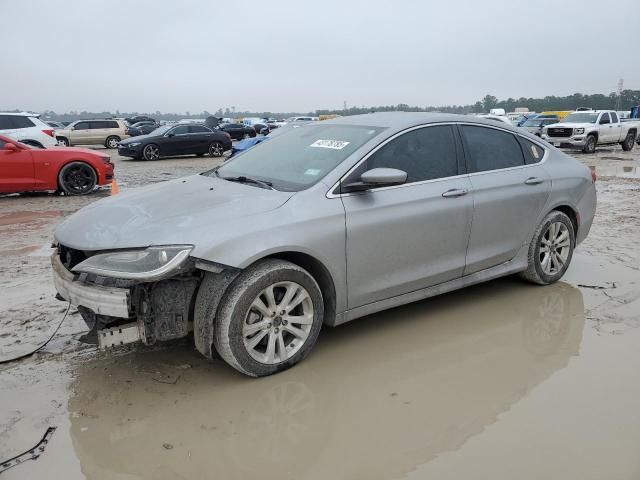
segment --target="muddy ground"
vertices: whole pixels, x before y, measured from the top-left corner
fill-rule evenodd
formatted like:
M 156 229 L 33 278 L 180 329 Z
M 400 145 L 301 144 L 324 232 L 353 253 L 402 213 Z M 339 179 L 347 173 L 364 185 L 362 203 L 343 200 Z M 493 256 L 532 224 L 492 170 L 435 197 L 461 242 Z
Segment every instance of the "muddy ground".
M 325 329 L 314 352 L 299 366 L 281 374 L 258 380 L 242 376 L 219 360 L 205 361 L 186 340 L 154 348 L 135 346 L 105 354 L 80 340 L 87 329 L 73 308 L 52 341 L 33 357 L 0 366 L 0 462 L 36 445 L 49 425 L 57 427 L 42 457 L 5 471 L 1 478 L 175 479 L 180 478 L 379 479 L 412 478 L 464 479 L 513 478 L 639 479 L 640 471 L 640 152 L 625 153 L 614 148 L 601 150 L 595 155 L 574 155 L 598 171 L 598 211 L 590 236 L 577 250 L 563 282 L 539 288 L 510 277 L 377 314 L 334 329 Z M 0 361 L 29 351 L 49 337 L 65 314 L 66 304 L 55 301 L 49 266 L 49 245 L 55 225 L 78 208 L 111 194 L 108 189 L 83 198 L 39 195 L 0 197 Z M 211 158 L 187 158 L 142 162 L 120 158 L 112 151 L 121 190 L 199 172 L 218 164 Z

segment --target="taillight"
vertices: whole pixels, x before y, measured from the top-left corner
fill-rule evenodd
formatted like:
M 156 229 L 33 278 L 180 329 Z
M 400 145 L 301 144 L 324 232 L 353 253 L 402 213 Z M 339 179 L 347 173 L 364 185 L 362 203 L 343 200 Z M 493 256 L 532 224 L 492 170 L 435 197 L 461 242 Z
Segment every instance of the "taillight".
M 53 138 L 54 136 L 54 130 L 52 129 L 43 129 L 42 132 L 48 135 Z
M 594 183 L 594 185 L 597 179 L 597 176 L 595 168 L 593 169 L 591 169 L 591 173 L 592 183 Z

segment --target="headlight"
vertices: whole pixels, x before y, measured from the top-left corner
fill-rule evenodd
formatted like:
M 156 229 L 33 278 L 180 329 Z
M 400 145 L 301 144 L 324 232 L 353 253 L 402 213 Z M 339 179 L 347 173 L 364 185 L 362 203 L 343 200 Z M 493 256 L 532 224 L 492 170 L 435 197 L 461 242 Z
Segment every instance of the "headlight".
M 585 131 L 585 129 L 583 128 L 577 128 L 574 130 L 574 134 L 583 134 Z
M 136 147 L 142 144 L 140 143 L 142 142 L 132 142 L 134 143 L 130 143 L 126 146 L 132 147 Z
M 156 246 L 138 250 L 117 251 L 99 254 L 93 256 L 75 266 L 72 270 L 76 272 L 92 273 L 97 275 L 116 278 L 151 281 L 160 279 L 181 266 L 187 259 L 194 246 L 188 245 L 174 245 L 170 246 Z

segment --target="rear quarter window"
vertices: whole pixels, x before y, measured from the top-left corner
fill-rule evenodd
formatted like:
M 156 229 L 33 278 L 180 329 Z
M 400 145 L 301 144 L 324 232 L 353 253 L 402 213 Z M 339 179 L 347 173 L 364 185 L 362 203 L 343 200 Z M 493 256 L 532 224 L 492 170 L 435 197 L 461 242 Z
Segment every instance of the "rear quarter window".
M 518 138 L 522 147 L 526 164 L 533 164 L 537 163 L 541 161 L 544 155 L 545 151 L 542 147 L 522 137 Z

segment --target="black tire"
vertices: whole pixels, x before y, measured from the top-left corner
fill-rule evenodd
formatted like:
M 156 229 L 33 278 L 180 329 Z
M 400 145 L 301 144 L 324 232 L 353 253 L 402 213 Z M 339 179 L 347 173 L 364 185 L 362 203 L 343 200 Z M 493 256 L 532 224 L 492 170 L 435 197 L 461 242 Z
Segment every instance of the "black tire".
M 69 140 L 65 137 L 56 137 L 56 139 L 60 145 L 67 147 L 71 145 L 70 144 Z
M 626 137 L 624 141 L 621 144 L 623 151 L 630 151 L 634 148 L 636 137 L 636 136 L 635 132 L 629 132 Z
M 557 282 L 565 273 L 570 264 L 575 246 L 575 236 L 574 227 L 568 216 L 562 212 L 554 210 L 546 216 L 536 230 L 529 246 L 528 257 L 528 269 L 520 274 L 527 281 L 541 285 L 546 285 Z M 561 268 L 554 273 L 550 274 L 544 271 L 541 256 L 541 248 L 546 235 L 549 230 L 551 225 L 558 223 L 564 224 L 569 233 L 569 238 L 568 255 Z
M 589 135 L 583 148 L 582 151 L 589 154 L 595 153 L 596 149 L 597 140 L 595 136 L 596 135 Z
M 209 154 L 213 157 L 222 157 L 224 154 L 225 149 L 223 144 L 222 143 L 218 141 L 213 141 L 215 142 L 212 142 L 209 148 Z
M 245 132 L 245 134 L 244 132 L 241 138 L 242 140 L 250 138 L 250 134 Z
M 148 161 L 151 161 L 156 160 L 160 158 L 160 151 L 159 147 L 155 144 L 149 144 L 144 147 L 143 152 L 143 158 Z
M 238 371 L 250 376 L 259 377 L 273 374 L 287 369 L 304 359 L 316 343 L 323 321 L 324 314 L 322 293 L 316 281 L 306 270 L 290 262 L 274 259 L 269 259 L 257 263 L 249 267 L 238 276 L 228 288 L 220 303 L 215 320 L 214 333 L 214 346 L 221 358 Z M 263 363 L 252 357 L 244 343 L 243 327 L 253 301 L 259 296 L 264 289 L 279 282 L 293 282 L 304 288 L 308 294 L 313 307 L 313 319 L 308 335 L 296 352 L 285 360 L 277 363 Z M 274 322 L 275 333 L 277 333 L 276 322 L 279 317 L 275 317 Z M 283 333 L 286 327 L 282 327 Z
M 118 143 L 119 143 L 121 139 L 117 136 L 108 136 L 105 142 L 105 147 L 109 149 L 114 149 L 118 147 Z
M 69 195 L 84 195 L 92 192 L 97 184 L 97 175 L 94 169 L 87 163 L 79 161 L 75 161 L 67 164 L 61 169 L 58 175 L 58 183 L 61 190 Z

